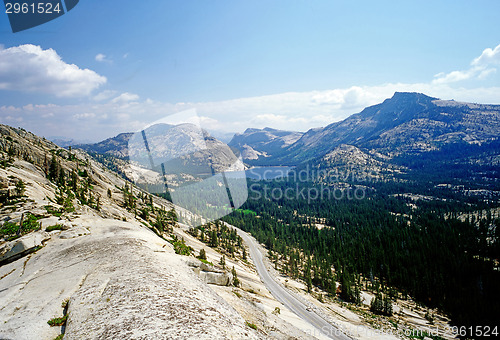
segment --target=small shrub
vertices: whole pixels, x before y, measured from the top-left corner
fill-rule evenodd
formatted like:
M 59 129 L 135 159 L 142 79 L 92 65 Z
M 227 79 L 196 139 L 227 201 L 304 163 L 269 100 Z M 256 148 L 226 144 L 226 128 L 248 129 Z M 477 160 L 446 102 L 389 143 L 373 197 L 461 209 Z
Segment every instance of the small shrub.
M 208 265 L 214 266 L 213 263 L 207 260 L 200 259 L 200 261 Z
M 63 230 L 63 225 L 57 224 L 58 225 L 48 226 L 45 230 L 46 232 L 50 232 L 56 230 Z
M 28 233 L 32 231 L 39 230 L 40 228 L 38 221 L 41 217 L 37 217 L 30 213 L 28 213 L 24 218 L 21 229 L 21 235 L 27 234 Z
M 9 222 L 5 222 L 0 229 L 0 236 L 10 236 L 8 239 L 10 240 L 26 234 L 32 231 L 39 230 L 40 228 L 38 221 L 41 217 L 37 217 L 32 214 L 28 213 L 25 217 L 22 223 L 22 227 L 21 228 L 16 224 Z M 20 230 L 19 235 L 17 235 L 19 228 Z
M 0 235 L 11 235 L 16 233 L 19 228 L 16 224 L 9 222 L 5 222 L 3 226 L 0 229 Z
M 68 305 L 69 301 L 69 298 L 68 298 L 64 300 L 63 300 L 61 304 L 61 307 L 64 309 L 66 309 Z
M 65 315 L 62 317 L 54 318 L 49 320 L 47 323 L 52 327 L 57 326 L 61 326 L 65 325 L 65 324 L 67 320 L 67 315 Z
M 435 323 L 434 322 L 434 318 L 433 314 L 428 311 L 427 311 L 425 315 L 425 319 L 431 324 Z
M 257 326 L 254 324 L 247 321 L 246 320 L 246 325 L 251 328 L 255 330 L 257 330 Z
M 47 213 L 48 213 L 54 216 L 59 217 L 62 215 L 62 212 L 55 208 L 55 207 L 49 205 L 45 206 Z
M 194 250 L 192 247 L 186 245 L 183 239 L 179 240 L 176 239 L 168 241 L 174 246 L 174 250 L 176 254 L 184 255 L 186 256 L 190 256 Z

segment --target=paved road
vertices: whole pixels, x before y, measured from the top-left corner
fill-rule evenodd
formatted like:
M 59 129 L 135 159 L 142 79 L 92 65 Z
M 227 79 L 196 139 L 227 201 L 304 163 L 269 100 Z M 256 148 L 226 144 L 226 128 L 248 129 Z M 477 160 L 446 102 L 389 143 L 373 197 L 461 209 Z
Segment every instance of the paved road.
M 258 274 L 271 293 L 275 298 L 305 321 L 312 325 L 312 330 L 308 333 L 312 335 L 322 333 L 331 339 L 340 340 L 351 340 L 346 335 L 326 321 L 312 310 L 308 312 L 307 306 L 295 297 L 289 292 L 277 283 L 271 276 L 265 266 L 263 260 L 263 254 L 258 248 L 255 240 L 247 235 L 248 234 L 236 228 L 239 234 L 249 247 L 251 257 L 257 269 Z

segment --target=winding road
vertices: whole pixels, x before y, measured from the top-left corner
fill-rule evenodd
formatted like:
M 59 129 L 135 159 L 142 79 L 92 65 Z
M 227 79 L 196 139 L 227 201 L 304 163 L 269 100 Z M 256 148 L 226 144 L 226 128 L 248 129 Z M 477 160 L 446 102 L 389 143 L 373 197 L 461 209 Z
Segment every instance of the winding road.
M 256 267 L 258 273 L 261 279 L 272 295 L 280 302 L 301 318 L 313 326 L 309 334 L 313 335 L 321 333 L 332 339 L 339 340 L 351 340 L 351 339 L 312 310 L 308 309 L 306 305 L 292 294 L 276 282 L 272 277 L 265 266 L 263 260 L 263 254 L 259 249 L 256 241 L 245 232 L 237 228 L 235 228 L 249 248 L 250 255 Z

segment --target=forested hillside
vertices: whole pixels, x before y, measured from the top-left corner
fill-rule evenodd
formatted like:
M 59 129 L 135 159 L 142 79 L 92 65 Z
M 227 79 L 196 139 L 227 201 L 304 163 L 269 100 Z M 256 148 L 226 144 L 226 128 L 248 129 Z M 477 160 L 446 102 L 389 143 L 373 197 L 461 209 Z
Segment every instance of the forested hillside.
M 293 277 L 301 278 L 309 287 L 313 285 L 320 287 L 334 297 L 337 293 L 343 300 L 357 303 L 361 289 L 369 289 L 375 292 L 383 292 L 392 298 L 410 296 L 429 307 L 437 307 L 452 316 L 453 322 L 459 325 L 494 324 L 500 316 L 500 272 L 497 260 L 500 256 L 500 219 L 490 214 L 476 215 L 473 211 L 482 211 L 485 205 L 482 201 L 445 190 L 439 198 L 439 191 L 434 191 L 435 197 L 409 193 L 423 191 L 420 185 L 385 183 L 371 184 L 371 190 L 366 190 L 364 197 L 355 198 L 354 192 L 341 197 L 326 199 L 312 199 L 306 193 L 323 190 L 325 198 L 331 188 L 315 184 L 280 180 L 250 183 L 252 195 L 244 206 L 245 210 L 239 210 L 226 217 L 226 221 L 250 232 L 269 249 L 270 255 L 280 270 Z M 295 188 L 306 195 L 297 195 L 295 199 L 277 198 L 280 191 L 284 192 L 288 188 Z M 342 285 L 337 291 L 336 281 Z

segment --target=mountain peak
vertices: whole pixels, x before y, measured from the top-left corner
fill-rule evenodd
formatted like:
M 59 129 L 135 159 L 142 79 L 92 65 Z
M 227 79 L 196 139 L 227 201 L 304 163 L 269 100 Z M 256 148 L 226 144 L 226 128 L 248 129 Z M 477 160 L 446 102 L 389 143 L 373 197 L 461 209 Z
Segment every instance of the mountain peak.
M 358 114 L 351 116 L 356 117 L 358 116 L 376 122 L 377 128 L 390 128 L 416 118 L 428 118 L 429 114 L 434 111 L 435 104 L 433 102 L 438 99 L 421 93 L 413 92 L 395 92 L 393 97 L 386 99 L 382 103 L 368 107 Z M 351 117 L 345 120 L 349 121 Z
M 386 99 L 390 101 L 397 100 L 414 100 L 421 101 L 423 100 L 428 101 L 437 100 L 440 98 L 436 98 L 428 96 L 422 93 L 414 92 L 395 92 L 393 96 L 389 99 Z
M 243 133 L 242 135 L 250 134 L 253 133 L 261 131 L 260 129 L 254 128 L 247 128 Z

